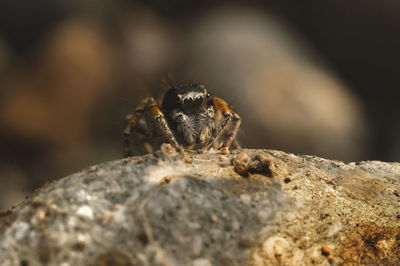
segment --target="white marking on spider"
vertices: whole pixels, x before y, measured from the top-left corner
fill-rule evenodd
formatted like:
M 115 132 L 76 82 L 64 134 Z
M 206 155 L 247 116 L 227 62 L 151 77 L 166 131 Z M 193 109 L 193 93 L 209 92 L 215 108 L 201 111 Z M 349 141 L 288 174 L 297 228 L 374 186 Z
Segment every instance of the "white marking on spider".
M 182 101 L 189 99 L 193 100 L 196 99 L 203 98 L 205 97 L 205 93 L 203 92 L 190 92 L 186 94 L 178 94 L 178 96 L 181 102 Z

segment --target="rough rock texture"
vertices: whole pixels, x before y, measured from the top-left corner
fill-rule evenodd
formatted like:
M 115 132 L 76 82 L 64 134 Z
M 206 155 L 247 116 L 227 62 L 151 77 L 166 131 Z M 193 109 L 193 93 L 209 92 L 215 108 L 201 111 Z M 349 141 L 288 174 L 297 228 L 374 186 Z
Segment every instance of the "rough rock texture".
M 92 167 L 47 185 L 13 209 L 2 214 L 0 218 L 0 265 L 191 265 L 197 266 L 214 265 L 303 265 L 374 264 L 389 265 L 400 264 L 400 164 L 374 161 L 347 164 L 310 156 L 297 156 L 278 151 L 264 150 L 241 150 L 225 156 L 214 153 L 178 155 L 170 153 L 129 158 Z M 240 168 L 241 176 L 236 172 L 234 167 Z M 237 156 L 244 151 L 248 155 Z

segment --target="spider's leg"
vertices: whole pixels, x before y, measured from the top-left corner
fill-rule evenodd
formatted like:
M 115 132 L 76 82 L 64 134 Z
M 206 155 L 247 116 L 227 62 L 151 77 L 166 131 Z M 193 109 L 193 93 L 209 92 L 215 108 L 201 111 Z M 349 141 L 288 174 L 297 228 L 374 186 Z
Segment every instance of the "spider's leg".
M 218 113 L 222 113 L 223 117 L 222 121 L 217 125 L 212 134 L 206 145 L 205 144 L 205 149 L 209 149 L 217 137 L 219 137 L 224 131 L 229 123 L 232 122 L 233 124 L 233 131 L 228 138 L 223 141 L 223 147 L 229 147 L 229 146 L 236 135 L 241 121 L 240 117 L 229 108 L 227 103 L 222 99 L 217 97 L 213 97 L 213 105 Z
M 125 158 L 132 155 L 132 152 L 130 146 L 130 135 L 136 127 L 138 123 L 142 117 L 149 98 L 144 98 L 139 104 L 136 108 L 134 114 L 132 115 L 127 116 L 127 124 L 123 132 L 124 148 L 124 156 Z
M 182 147 L 180 146 L 170 128 L 167 122 L 163 113 L 160 109 L 157 102 L 152 98 L 150 98 L 148 102 L 148 106 L 151 116 L 156 126 L 160 131 L 162 135 L 163 138 L 169 143 L 178 151 L 183 151 Z
M 233 115 L 231 122 L 232 127 L 229 128 L 230 132 L 227 132 L 224 137 L 226 138 L 223 140 L 222 148 L 228 147 L 226 148 L 228 148 L 232 145 L 233 148 L 240 148 L 240 146 L 236 139 L 235 139 L 240 127 L 241 123 L 241 119 L 239 115 L 233 112 L 232 111 Z

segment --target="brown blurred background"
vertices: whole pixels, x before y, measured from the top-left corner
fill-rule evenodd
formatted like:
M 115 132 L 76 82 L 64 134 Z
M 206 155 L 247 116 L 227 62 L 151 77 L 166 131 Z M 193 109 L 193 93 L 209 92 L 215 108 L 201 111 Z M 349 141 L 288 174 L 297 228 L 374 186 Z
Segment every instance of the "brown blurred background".
M 196 2 L 177 0 L 170 1 L 86 0 L 2 0 L 0 7 L 0 210 L 23 199 L 25 195 L 45 182 L 59 178 L 93 164 L 121 158 L 122 148 L 120 137 L 126 114 L 132 111 L 140 99 L 149 95 L 160 98 L 165 90 L 162 79 L 172 84 L 196 82 L 204 83 L 212 93 L 226 99 L 244 119 L 239 138 L 244 147 L 278 149 L 293 153 L 310 154 L 346 161 L 374 159 L 392 161 L 400 161 L 400 107 L 397 96 L 400 83 L 399 69 L 400 61 L 400 2 L 395 0 L 369 1 L 312 0 L 300 1 L 279 0 L 259 1 L 202 1 Z

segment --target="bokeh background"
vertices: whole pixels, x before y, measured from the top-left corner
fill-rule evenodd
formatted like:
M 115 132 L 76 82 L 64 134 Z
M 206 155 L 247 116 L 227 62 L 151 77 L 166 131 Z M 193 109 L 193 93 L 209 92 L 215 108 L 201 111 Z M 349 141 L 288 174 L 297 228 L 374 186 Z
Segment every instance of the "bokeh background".
M 122 154 L 121 132 L 124 125 L 124 118 L 142 98 L 151 95 L 160 99 L 168 85 L 183 83 L 203 83 L 214 94 L 226 99 L 244 120 L 238 138 L 244 147 L 278 149 L 293 153 L 310 154 L 346 161 L 373 160 L 400 161 L 400 107 L 397 94 L 400 86 L 400 2 L 395 0 L 368 1 L 314 0 L 297 1 L 281 0 L 253 1 L 200 1 L 56 0 L 1 0 L 0 8 L 0 210 L 21 201 L 30 192 L 44 183 L 67 175 L 90 165 L 121 158 Z

